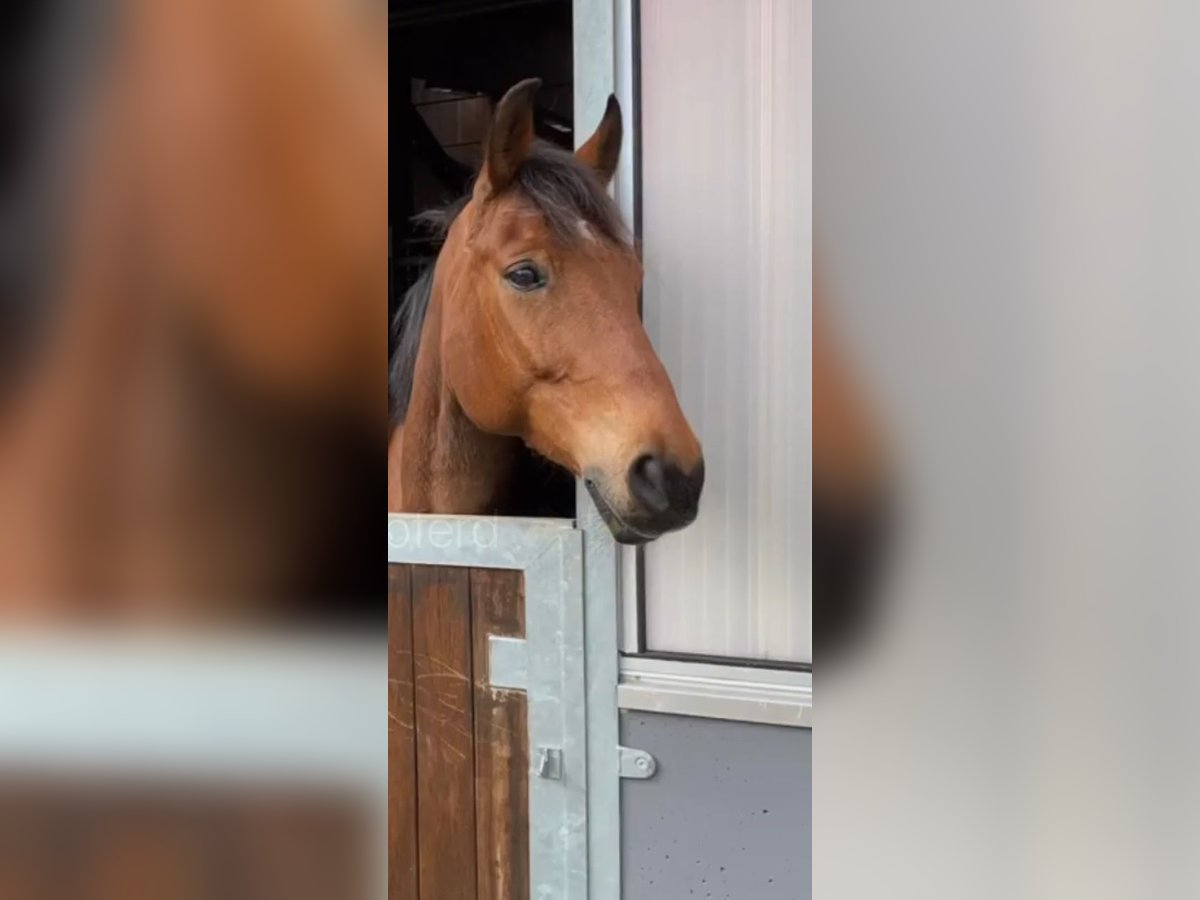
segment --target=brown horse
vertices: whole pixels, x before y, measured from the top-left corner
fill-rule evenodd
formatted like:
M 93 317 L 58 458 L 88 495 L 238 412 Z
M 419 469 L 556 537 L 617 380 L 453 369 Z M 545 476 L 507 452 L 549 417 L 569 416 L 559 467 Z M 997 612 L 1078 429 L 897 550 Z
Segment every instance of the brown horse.
M 583 480 L 617 540 L 639 544 L 692 522 L 696 514 L 704 476 L 701 447 L 682 412 L 669 379 L 640 321 L 637 304 L 643 269 L 605 187 L 616 169 L 622 134 L 620 106 L 611 97 L 599 128 L 574 156 L 534 140 L 533 98 L 541 82 L 532 78 L 513 87 L 497 105 L 482 168 L 466 204 L 452 214 L 435 268 L 409 292 L 391 379 L 393 433 L 389 448 L 389 511 L 476 514 L 517 511 L 524 447 Z

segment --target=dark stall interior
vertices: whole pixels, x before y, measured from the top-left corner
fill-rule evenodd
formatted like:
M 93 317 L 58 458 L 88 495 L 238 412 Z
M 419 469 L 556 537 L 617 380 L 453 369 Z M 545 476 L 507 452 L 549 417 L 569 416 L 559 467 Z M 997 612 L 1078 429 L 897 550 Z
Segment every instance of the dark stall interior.
M 399 298 L 437 253 L 428 236 L 410 220 L 418 212 L 453 201 L 465 191 L 480 161 L 493 106 L 508 88 L 523 78 L 541 77 L 536 122 L 539 137 L 567 148 L 573 147 L 572 55 L 571 4 L 568 0 L 517 0 L 389 0 L 389 62 L 392 82 L 390 119 L 392 137 L 389 183 L 389 216 L 391 236 L 393 288 L 389 311 L 394 316 Z

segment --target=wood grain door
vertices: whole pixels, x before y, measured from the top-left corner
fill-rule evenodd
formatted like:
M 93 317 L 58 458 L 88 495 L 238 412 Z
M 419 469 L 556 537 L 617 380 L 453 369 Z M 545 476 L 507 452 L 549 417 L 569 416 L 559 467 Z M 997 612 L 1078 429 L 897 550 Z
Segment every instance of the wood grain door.
M 529 757 L 526 696 L 524 692 L 491 688 L 489 669 L 489 636 L 524 637 L 524 602 L 520 572 L 462 567 L 389 564 L 389 900 L 524 900 L 529 897 Z

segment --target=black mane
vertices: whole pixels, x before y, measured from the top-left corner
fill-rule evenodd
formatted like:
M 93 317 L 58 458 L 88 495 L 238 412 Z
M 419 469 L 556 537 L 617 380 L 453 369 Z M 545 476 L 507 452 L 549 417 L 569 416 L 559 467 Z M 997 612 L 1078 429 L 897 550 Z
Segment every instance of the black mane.
M 517 171 L 511 190 L 519 191 L 544 217 L 552 233 L 560 240 L 571 242 L 579 240 L 578 221 L 585 221 L 607 239 L 626 244 L 629 239 L 617 208 L 591 169 L 578 161 L 569 152 L 539 141 Z M 396 348 L 389 365 L 389 422 L 393 429 L 403 422 L 408 410 L 421 335 L 432 292 L 434 264 L 431 264 L 407 291 L 391 324 Z M 469 188 L 467 194 L 445 207 L 420 214 L 414 219 L 442 238 L 471 197 Z

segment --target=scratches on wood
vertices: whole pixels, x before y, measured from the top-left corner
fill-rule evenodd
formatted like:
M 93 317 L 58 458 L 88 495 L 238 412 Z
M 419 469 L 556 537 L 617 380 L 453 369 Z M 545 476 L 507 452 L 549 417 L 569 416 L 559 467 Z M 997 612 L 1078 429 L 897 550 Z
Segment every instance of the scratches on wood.
M 475 880 L 475 826 L 473 712 L 471 684 L 471 629 L 468 569 L 422 566 L 413 568 L 412 611 L 416 718 L 419 880 L 421 900 L 473 900 L 477 896 Z
M 524 603 L 520 572 L 478 569 L 470 572 L 472 611 L 474 626 L 476 786 L 476 835 L 478 900 L 504 900 L 529 897 L 528 749 L 526 696 L 523 692 L 492 689 L 488 673 L 489 635 L 524 637 Z
M 524 900 L 529 897 L 528 747 L 526 694 L 492 688 L 489 681 L 489 635 L 524 637 L 524 600 L 521 574 L 514 571 L 395 565 L 389 567 L 389 900 Z
M 389 855 L 388 878 L 390 900 L 418 900 L 417 865 L 417 816 L 415 726 L 411 607 L 411 566 L 390 565 L 388 577 L 388 713 Z

